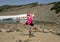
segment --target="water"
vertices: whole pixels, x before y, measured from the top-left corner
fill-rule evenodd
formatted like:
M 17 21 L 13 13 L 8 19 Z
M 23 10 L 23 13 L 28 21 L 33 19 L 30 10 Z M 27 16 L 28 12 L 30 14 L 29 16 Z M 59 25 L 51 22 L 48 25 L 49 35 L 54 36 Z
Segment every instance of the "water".
M 22 19 L 18 20 L 16 19 L 12 19 L 14 20 L 0 20 L 0 24 L 3 23 L 16 23 L 18 21 L 25 23 L 27 20 L 26 19 Z
M 16 20 L 0 20 L 0 23 L 16 23 Z

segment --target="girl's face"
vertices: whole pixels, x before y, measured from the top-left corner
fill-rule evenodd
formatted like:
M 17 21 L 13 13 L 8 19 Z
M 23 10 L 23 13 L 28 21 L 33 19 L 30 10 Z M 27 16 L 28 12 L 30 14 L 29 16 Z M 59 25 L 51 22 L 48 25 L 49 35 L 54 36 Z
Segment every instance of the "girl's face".
M 31 12 L 27 12 L 27 16 L 30 16 L 31 14 Z

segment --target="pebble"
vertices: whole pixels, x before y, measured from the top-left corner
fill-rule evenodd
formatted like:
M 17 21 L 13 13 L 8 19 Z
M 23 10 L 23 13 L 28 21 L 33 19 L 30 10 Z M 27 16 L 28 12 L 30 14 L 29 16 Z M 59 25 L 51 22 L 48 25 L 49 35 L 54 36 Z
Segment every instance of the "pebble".
M 9 30 L 5 31 L 8 32 L 12 32 L 16 30 L 11 29 Z
M 26 40 L 23 41 L 25 42 L 29 42 L 31 40 L 28 39 Z
M 22 40 L 18 40 L 15 42 L 22 42 Z
M 50 29 L 49 32 L 52 32 L 54 30 Z
M 39 28 L 37 29 L 41 32 L 43 32 L 43 28 Z
M 45 29 L 42 31 L 45 33 L 49 33 L 49 30 Z

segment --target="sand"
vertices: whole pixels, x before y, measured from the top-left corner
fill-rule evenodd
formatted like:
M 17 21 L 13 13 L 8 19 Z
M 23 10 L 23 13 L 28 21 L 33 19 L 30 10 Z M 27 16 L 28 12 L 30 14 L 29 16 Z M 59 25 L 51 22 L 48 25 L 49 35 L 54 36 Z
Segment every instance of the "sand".
M 34 33 L 34 37 L 32 37 L 30 38 L 28 34 L 28 33 L 19 32 L 13 31 L 15 32 L 0 32 L 0 42 L 19 42 L 20 39 L 21 41 L 22 42 L 60 42 L 60 36 L 55 35 L 51 33 L 47 33 L 37 32 Z

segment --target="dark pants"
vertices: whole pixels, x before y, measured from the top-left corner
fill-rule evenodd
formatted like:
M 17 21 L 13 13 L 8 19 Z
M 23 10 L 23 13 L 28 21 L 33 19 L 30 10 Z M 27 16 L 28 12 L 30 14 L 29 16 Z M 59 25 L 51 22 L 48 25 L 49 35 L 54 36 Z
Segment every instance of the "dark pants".
M 29 25 L 32 26 L 33 26 L 35 25 L 31 22 Z M 28 25 L 28 24 L 26 21 L 26 25 Z

